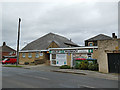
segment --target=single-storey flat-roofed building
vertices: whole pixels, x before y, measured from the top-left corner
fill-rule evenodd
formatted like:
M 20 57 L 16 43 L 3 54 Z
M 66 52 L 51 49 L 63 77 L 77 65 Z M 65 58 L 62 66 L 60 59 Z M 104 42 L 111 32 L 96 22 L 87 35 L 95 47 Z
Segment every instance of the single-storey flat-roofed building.
M 92 61 L 96 61 L 97 63 L 97 59 L 96 55 L 97 57 L 96 53 L 97 54 L 96 52 L 98 48 L 98 46 L 83 46 L 79 47 L 75 47 L 63 48 L 49 48 L 50 58 L 50 65 L 55 66 L 70 65 L 68 66 L 75 67 L 77 63 L 80 63 L 80 61 L 85 60 L 87 60 L 91 62 Z
M 40 62 L 40 60 L 44 62 L 47 62 L 45 61 L 49 62 L 50 58 L 50 55 L 48 49 L 51 48 L 59 48 L 74 47 L 78 47 L 78 45 L 74 43 L 70 40 L 65 37 L 52 33 L 49 33 L 47 34 L 42 37 L 41 37 L 38 39 L 34 41 L 33 41 L 25 46 L 19 53 L 19 64 L 25 64 L 23 63 L 28 62 L 30 63 L 36 61 L 34 60 L 39 60 Z

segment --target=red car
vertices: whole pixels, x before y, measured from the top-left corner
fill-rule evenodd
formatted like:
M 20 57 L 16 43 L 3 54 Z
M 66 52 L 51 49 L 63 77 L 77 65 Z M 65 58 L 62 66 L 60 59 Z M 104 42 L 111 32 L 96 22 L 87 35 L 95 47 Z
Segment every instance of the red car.
M 18 61 L 17 60 L 16 58 L 7 58 L 3 60 L 2 63 L 3 64 L 14 64 Z

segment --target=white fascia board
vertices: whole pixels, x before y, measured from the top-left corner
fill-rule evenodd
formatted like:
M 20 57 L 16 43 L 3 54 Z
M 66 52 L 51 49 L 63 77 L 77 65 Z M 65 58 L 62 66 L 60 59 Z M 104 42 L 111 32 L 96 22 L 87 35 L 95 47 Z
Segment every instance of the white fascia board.
M 18 52 L 38 52 L 45 51 L 49 51 L 47 50 L 23 50 Z
M 61 50 L 59 49 L 64 50 L 71 50 L 78 49 L 76 50 L 88 49 L 98 49 L 98 46 L 86 46 L 82 47 L 77 47 L 65 48 L 50 48 L 47 50 Z

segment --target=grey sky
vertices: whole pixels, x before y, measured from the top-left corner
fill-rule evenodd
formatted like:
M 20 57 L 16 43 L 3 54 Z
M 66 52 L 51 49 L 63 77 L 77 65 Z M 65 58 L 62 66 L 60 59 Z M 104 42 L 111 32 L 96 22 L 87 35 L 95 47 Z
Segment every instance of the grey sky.
M 18 25 L 17 27 L 19 17 L 22 18 L 21 27 L 21 37 L 20 41 L 21 47 L 19 48 L 22 48 L 28 43 L 50 32 L 52 32 L 66 37 L 69 39 L 71 38 L 73 42 L 74 42 L 80 45 L 84 45 L 84 40 L 90 38 L 94 36 L 102 33 L 107 35 L 111 36 L 111 33 L 114 32 L 117 34 L 118 34 L 118 3 L 116 2 L 94 2 L 90 3 L 86 2 L 76 2 L 62 3 L 50 2 L 28 3 L 16 3 L 12 2 L 10 3 L 2 3 L 2 28 L 3 34 L 2 32 L 3 39 L 1 39 L 7 43 L 7 45 L 8 45 L 16 49 L 17 37 L 17 31 Z M 1 45 L 2 45 L 2 41 L 0 44 Z

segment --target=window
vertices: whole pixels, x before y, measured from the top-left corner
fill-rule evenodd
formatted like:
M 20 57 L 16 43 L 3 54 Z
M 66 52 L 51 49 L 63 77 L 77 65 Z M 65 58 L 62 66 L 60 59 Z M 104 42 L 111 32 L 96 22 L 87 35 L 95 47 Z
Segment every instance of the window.
M 43 56 L 43 53 L 40 53 L 40 56 Z
M 88 59 L 91 59 L 92 57 L 92 55 L 90 54 L 88 54 Z
M 37 51 L 36 56 L 36 58 L 39 58 L 39 53 Z
M 52 64 L 56 65 L 56 60 L 52 60 Z M 58 63 L 58 62 L 57 61 L 57 63 Z
M 29 53 L 28 56 L 30 58 L 32 58 L 32 53 Z
M 52 54 L 52 59 L 56 59 L 56 54 Z
M 22 57 L 25 58 L 25 53 L 22 53 Z
M 7 59 L 8 62 L 10 59 Z
M 93 43 L 90 43 L 89 46 L 93 46 Z

